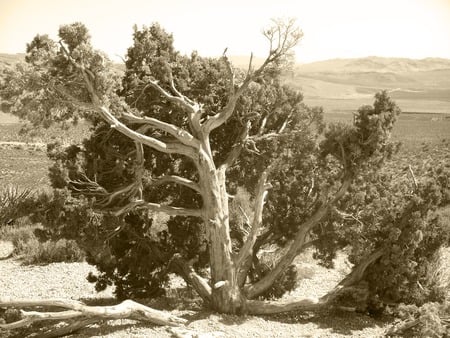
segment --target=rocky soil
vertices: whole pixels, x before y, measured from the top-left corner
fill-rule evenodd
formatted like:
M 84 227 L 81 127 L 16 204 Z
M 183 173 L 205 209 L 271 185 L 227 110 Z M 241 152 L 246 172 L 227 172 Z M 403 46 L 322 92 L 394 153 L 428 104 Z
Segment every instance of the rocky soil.
M 170 292 L 168 297 L 159 300 L 143 301 L 150 306 L 171 310 L 174 314 L 182 316 L 190 321 L 187 328 L 201 334 L 197 337 L 307 337 L 382 337 L 387 324 L 362 314 L 325 311 L 321 313 L 292 313 L 267 317 L 221 315 L 202 310 L 198 303 L 180 302 L 176 292 Z M 101 293 L 96 293 L 93 285 L 87 282 L 85 276 L 95 269 L 86 263 L 60 263 L 43 266 L 23 266 L 18 259 L 9 258 L 0 260 L 0 297 L 41 299 L 46 298 L 61 298 L 81 299 L 91 303 L 111 303 L 112 290 L 108 289 Z M 297 289 L 283 298 L 298 298 L 304 296 L 321 296 L 334 286 L 342 277 L 347 268 L 344 257 L 339 257 L 338 268 L 331 271 L 313 264 L 308 256 L 302 256 L 298 262 L 301 280 Z M 71 337 L 103 337 L 112 338 L 135 337 L 174 337 L 173 333 L 165 327 L 152 327 L 144 323 L 127 320 L 114 320 L 100 323 L 86 328 Z M 0 257 L 8 254 L 8 244 L 4 243 L 0 245 Z M 300 261 L 301 259 L 310 261 L 305 263 Z

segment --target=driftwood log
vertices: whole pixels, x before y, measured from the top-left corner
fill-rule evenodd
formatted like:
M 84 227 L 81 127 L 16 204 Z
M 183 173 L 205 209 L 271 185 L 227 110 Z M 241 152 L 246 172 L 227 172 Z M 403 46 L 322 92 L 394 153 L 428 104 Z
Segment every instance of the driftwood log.
M 131 300 L 126 300 L 119 304 L 111 306 L 89 306 L 79 301 L 63 299 L 34 300 L 24 299 L 18 300 L 6 299 L 0 299 L 0 308 L 31 308 L 35 307 L 39 308 L 46 307 L 44 308 L 65 309 L 60 311 L 37 311 L 21 310 L 21 319 L 10 323 L 0 324 L 0 330 L 11 330 L 25 327 L 36 322 L 53 320 L 62 321 L 77 319 L 72 323 L 49 332 L 44 335 L 46 337 L 58 337 L 72 333 L 86 326 L 103 320 L 116 319 L 131 319 L 148 322 L 154 325 L 173 326 L 184 326 L 187 322 L 187 320 L 173 315 L 168 312 L 154 309 Z

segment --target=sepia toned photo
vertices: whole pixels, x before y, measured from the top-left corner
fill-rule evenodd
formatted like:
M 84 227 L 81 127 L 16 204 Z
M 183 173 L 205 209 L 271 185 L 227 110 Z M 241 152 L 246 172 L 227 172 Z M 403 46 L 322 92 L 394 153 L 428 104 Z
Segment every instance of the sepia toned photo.
M 228 1 L 184 0 L 0 0 L 0 337 L 72 337 L 285 338 L 312 337 L 450 337 L 450 0 L 259 0 Z

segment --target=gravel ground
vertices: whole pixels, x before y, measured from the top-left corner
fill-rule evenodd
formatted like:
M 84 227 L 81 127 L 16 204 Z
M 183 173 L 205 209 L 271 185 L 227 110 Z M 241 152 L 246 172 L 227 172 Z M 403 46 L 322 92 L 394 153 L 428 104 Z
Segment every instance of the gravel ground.
M 188 310 L 172 304 L 172 312 L 176 315 L 180 315 L 190 320 L 187 329 L 206 334 L 198 336 L 203 338 L 226 337 L 293 337 L 382 337 L 385 329 L 385 324 L 365 315 L 341 312 L 330 313 L 326 312 L 313 314 L 297 313 L 291 313 L 274 317 L 266 317 L 221 315 L 201 310 L 197 311 Z M 93 285 L 87 282 L 85 278 L 87 274 L 95 269 L 86 263 L 60 263 L 43 266 L 23 266 L 15 259 L 0 260 L 0 297 L 43 299 L 44 298 L 101 299 L 109 298 L 113 295 L 110 288 L 101 293 L 96 293 Z M 345 266 L 344 257 L 339 257 L 341 269 L 329 270 L 310 263 L 299 263 L 300 273 L 305 278 L 301 280 L 297 289 L 282 298 L 292 299 L 304 296 L 312 296 L 319 297 L 324 294 L 336 284 L 342 277 L 342 273 Z M 142 323 L 129 320 L 113 320 L 86 328 L 71 337 L 79 337 L 83 338 L 94 337 L 120 338 L 125 337 L 173 337 L 166 327 L 152 327 Z M 4 245 L 0 245 L 0 257 L 3 249 Z

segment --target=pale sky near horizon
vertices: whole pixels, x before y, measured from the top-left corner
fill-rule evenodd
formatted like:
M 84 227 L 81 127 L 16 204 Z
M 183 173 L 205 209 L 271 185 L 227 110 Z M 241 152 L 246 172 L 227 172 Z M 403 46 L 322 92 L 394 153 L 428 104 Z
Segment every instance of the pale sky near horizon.
M 258 56 L 265 56 L 268 46 L 260 31 L 270 23 L 270 18 L 285 17 L 295 17 L 304 36 L 296 50 L 297 61 L 305 62 L 336 58 L 374 56 L 419 58 L 430 57 L 450 58 L 450 0 L 257 0 L 229 0 L 225 1 L 205 0 L 56 0 L 0 0 L 0 53 L 20 53 L 25 51 L 26 44 L 37 34 L 48 34 L 55 39 L 59 25 L 81 20 L 89 29 L 94 46 L 110 55 L 113 59 L 118 60 L 117 55 L 124 56 L 132 41 L 132 28 L 134 24 L 140 26 L 158 22 L 169 32 L 174 34 L 176 48 L 187 55 L 194 49 L 204 56 L 218 56 L 228 46 L 228 55 L 248 55 L 252 52 Z

